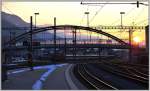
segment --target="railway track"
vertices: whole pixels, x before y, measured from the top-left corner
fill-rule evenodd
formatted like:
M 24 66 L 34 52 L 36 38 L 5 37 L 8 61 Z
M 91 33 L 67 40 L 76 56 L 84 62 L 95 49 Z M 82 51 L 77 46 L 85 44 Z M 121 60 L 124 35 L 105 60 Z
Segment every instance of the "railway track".
M 111 67 L 111 65 L 106 64 L 108 65 L 104 64 L 106 65 L 102 64 L 99 64 L 101 65 L 95 65 L 95 67 L 97 67 L 106 71 L 112 73 L 116 75 L 118 75 L 127 79 L 129 79 L 140 84 L 146 86 L 144 87 L 148 87 L 149 80 L 147 79 L 149 78 L 145 78 L 141 76 L 137 75 L 134 74 L 133 76 L 133 74 L 130 70 L 130 73 L 128 69 L 128 72 L 127 69 L 123 69 L 115 66 Z
M 125 66 L 111 63 L 105 62 L 107 65 L 105 66 L 111 65 L 109 66 L 113 66 L 113 68 L 116 68 L 117 71 L 117 67 L 119 69 L 118 72 L 122 71 L 120 72 L 127 75 L 129 75 L 131 77 L 135 78 L 140 81 L 144 82 L 148 82 L 149 78 L 149 75 L 146 74 L 139 71 L 133 67 L 125 65 Z M 113 70 L 114 70 L 115 69 L 113 69 Z
M 132 70 L 132 68 L 135 72 L 144 74 L 148 76 L 149 74 L 149 69 L 148 71 L 149 67 L 144 66 L 140 66 L 136 65 L 138 66 L 126 65 L 127 64 L 123 65 L 123 64 L 119 66 L 121 66 Z
M 149 75 L 149 70 L 148 69 L 149 69 L 149 66 L 148 65 L 134 64 L 133 63 L 115 63 L 115 62 L 109 62 L 109 63 L 112 63 L 113 65 L 116 65 L 116 66 L 124 66 L 124 67 L 129 68 L 129 67 L 136 70 L 136 72 L 138 71 L 138 72 L 145 74 L 145 75 Z M 104 61 L 103 61 L 104 62 Z M 106 62 L 106 61 L 105 62 Z M 108 63 L 108 62 L 107 62 Z
M 139 66 L 138 69 L 137 70 L 137 67 L 136 68 L 131 66 L 122 66 L 118 65 L 118 66 L 123 68 L 124 69 L 129 70 L 127 71 L 133 74 L 133 75 L 137 75 L 143 77 L 147 79 L 149 78 L 149 75 L 139 70 L 138 70 L 139 69 L 141 68 Z M 148 68 L 147 69 L 148 71 Z
M 84 85 L 85 83 L 87 87 L 88 85 L 88 89 L 90 85 L 90 89 L 93 88 L 91 89 L 104 90 L 117 90 L 117 88 L 105 82 L 92 74 L 86 69 L 85 64 L 83 64 L 85 65 L 79 64 L 75 66 L 77 67 L 73 68 L 77 70 L 76 73 L 76 77 L 78 74 L 78 78 L 81 80 L 82 78 L 82 83 L 84 80 Z

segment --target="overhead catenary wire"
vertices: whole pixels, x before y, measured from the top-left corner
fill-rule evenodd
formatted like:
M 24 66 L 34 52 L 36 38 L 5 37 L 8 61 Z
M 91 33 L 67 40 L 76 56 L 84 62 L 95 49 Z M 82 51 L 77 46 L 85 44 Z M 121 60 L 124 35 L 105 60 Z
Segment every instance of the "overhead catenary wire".
M 137 15 L 136 13 L 136 16 L 132 18 L 134 18 L 134 20 L 135 20 L 139 19 L 137 18 L 141 16 L 143 11 L 144 11 L 144 6 Z
M 101 4 L 123 4 L 121 5 L 125 4 L 123 5 L 129 4 L 133 5 L 132 4 L 134 5 L 135 3 L 135 5 L 140 4 L 146 6 L 147 6 L 149 5 L 142 2 L 137 3 L 139 2 L 112 2 L 108 3 L 102 2 L 85 2 L 81 1 L 82 6 L 83 5 L 85 5 L 96 4 L 94 5 Z
M 83 15 L 80 22 L 80 27 L 85 17 L 85 14 L 83 14 Z M 81 30 L 79 28 L 79 41 L 81 38 Z M 88 11 L 88 6 L 87 9 Z
M 89 25 L 91 23 L 98 14 L 103 8 L 106 4 L 102 5 L 98 10 L 97 12 L 96 10 L 96 12 L 89 22 Z M 88 34 L 90 34 L 90 41 L 91 43 L 91 38 L 92 32 L 87 32 L 87 37 L 88 39 Z M 89 8 L 90 7 L 88 7 L 87 12 Z M 89 6 L 89 5 L 88 4 L 88 6 Z
M 126 17 L 130 14 L 131 14 L 131 12 L 135 10 L 135 7 L 132 8 L 123 16 Z M 112 23 L 108 25 L 112 25 L 118 23 L 120 20 L 120 18 L 118 19 Z
M 96 12 L 92 18 L 91 19 L 89 23 L 91 23 L 94 19 L 104 7 L 106 4 L 102 5 L 98 10 L 97 12 L 96 10 Z
M 107 4 L 137 4 L 137 8 L 139 4 L 147 6 L 149 5 L 142 2 L 136 1 L 138 2 L 127 2 L 129 3 L 125 2 L 121 2 L 117 3 L 119 2 L 115 2 L 111 3 L 113 2 L 108 3 L 104 2 L 85 2 L 81 1 L 81 4 L 84 5 L 94 5 Z M 118 23 L 118 20 L 117 21 Z M 115 22 L 116 22 L 116 21 L 115 20 Z
M 148 18 L 145 19 L 140 21 L 136 23 L 135 24 L 135 25 L 140 24 L 142 24 L 146 22 L 147 24 L 148 22 Z
M 81 19 L 80 23 L 80 27 L 82 22 L 83 22 L 85 15 L 86 14 L 84 14 Z
M 9 11 L 12 15 L 15 15 L 11 10 L 4 5 L 2 6 Z

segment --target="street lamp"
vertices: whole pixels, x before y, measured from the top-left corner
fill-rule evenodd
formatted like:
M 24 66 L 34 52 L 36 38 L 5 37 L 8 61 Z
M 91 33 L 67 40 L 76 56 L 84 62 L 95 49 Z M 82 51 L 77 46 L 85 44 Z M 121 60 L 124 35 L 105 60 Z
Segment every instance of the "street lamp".
M 87 27 L 89 27 L 89 12 L 85 12 L 85 13 L 87 16 Z M 90 35 L 90 43 L 91 41 L 91 33 Z M 88 39 L 88 34 L 87 37 Z
M 36 27 L 36 15 L 39 15 L 39 13 L 34 13 L 35 15 L 35 29 Z
M 126 13 L 124 12 L 120 12 L 121 16 L 121 28 L 122 26 L 122 15 Z
M 85 12 L 85 13 L 87 16 L 87 27 L 89 27 L 89 12 Z

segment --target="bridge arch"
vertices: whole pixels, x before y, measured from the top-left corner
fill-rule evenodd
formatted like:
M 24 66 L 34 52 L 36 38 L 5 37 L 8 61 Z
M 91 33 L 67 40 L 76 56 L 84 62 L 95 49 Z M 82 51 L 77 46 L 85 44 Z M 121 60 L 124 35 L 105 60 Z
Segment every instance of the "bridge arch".
M 93 32 L 104 35 L 111 38 L 124 45 L 130 45 L 117 37 L 103 31 L 98 29 L 96 29 L 89 27 L 82 26 L 72 25 L 58 25 L 56 26 L 51 26 L 45 27 L 34 29 L 33 30 L 20 35 L 15 38 L 15 41 L 21 39 L 25 37 L 22 37 L 30 34 L 32 34 L 30 33 L 35 34 L 41 32 L 47 31 L 48 30 L 52 30 L 56 29 L 56 30 L 71 29 L 81 29 Z M 7 43 L 14 41 L 14 39 L 10 41 Z

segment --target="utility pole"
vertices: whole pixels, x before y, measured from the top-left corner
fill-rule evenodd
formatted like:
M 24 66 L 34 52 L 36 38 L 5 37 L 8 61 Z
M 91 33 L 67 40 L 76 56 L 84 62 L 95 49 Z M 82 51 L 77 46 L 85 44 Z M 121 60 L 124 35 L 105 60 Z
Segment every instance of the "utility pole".
M 56 57 L 56 17 L 54 17 L 54 54 Z
M 33 66 L 32 53 L 32 35 L 33 23 L 32 16 L 30 16 L 30 37 L 29 35 L 30 42 L 28 42 L 28 61 L 31 71 L 33 70 Z

